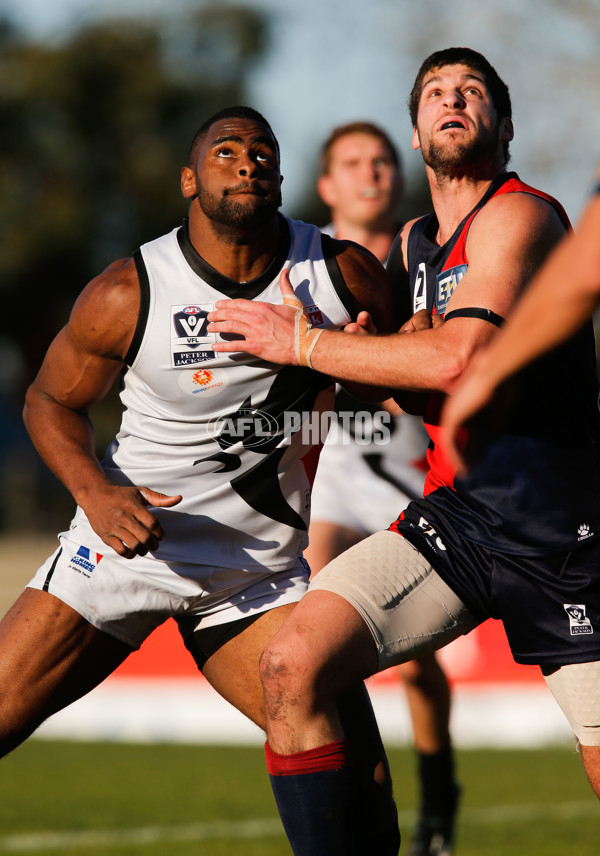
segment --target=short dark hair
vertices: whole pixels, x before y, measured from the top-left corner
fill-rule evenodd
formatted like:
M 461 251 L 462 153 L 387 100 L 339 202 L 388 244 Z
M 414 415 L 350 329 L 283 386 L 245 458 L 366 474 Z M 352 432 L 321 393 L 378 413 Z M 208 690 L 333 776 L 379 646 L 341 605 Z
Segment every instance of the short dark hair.
M 340 139 L 354 133 L 363 133 L 380 139 L 388 149 L 392 158 L 393 163 L 397 169 L 401 168 L 400 155 L 394 143 L 388 134 L 380 126 L 368 121 L 355 121 L 347 124 L 338 126 L 334 128 L 323 145 L 321 151 L 320 171 L 322 175 L 328 174 L 331 161 L 331 152 L 334 144 Z
M 511 100 L 508 87 L 500 77 L 494 68 L 484 56 L 476 51 L 465 47 L 452 47 L 432 53 L 422 64 L 417 74 L 409 99 L 408 106 L 413 127 L 416 127 L 418 108 L 425 75 L 432 70 L 449 65 L 462 64 L 479 71 L 483 75 L 486 85 L 490 92 L 494 106 L 500 118 L 510 118 L 512 114 Z
M 264 125 L 273 138 L 278 159 L 280 161 L 280 150 L 278 142 L 269 122 L 265 118 L 262 114 L 253 108 L 242 105 L 233 105 L 219 110 L 203 122 L 194 135 L 189 151 L 189 165 L 193 167 L 196 159 L 198 149 L 201 145 L 209 129 L 217 122 L 226 119 L 245 119 L 258 122 Z

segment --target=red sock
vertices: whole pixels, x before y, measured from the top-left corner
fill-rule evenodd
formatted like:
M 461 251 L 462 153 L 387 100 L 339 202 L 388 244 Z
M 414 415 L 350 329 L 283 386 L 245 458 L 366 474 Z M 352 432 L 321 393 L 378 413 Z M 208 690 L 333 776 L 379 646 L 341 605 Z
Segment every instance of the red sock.
M 341 740 L 309 750 L 291 754 L 279 754 L 274 752 L 266 742 L 265 745 L 265 753 L 268 772 L 273 776 L 281 776 L 320 772 L 319 771 L 340 769 L 350 764 L 350 757 L 348 747 L 345 740 Z

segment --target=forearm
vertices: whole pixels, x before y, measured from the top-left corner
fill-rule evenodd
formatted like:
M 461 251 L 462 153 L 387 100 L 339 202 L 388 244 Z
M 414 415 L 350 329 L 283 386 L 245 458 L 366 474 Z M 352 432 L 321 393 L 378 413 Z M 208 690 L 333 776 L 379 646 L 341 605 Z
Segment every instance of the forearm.
M 461 355 L 439 347 L 438 331 L 428 330 L 410 334 L 399 333 L 386 336 L 350 336 L 341 332 L 324 331 L 312 353 L 312 367 L 343 381 L 349 381 L 391 389 L 399 389 L 422 392 L 435 391 L 446 391 L 460 373 Z
M 69 409 L 45 397 L 30 392 L 27 396 L 23 415 L 26 427 L 36 449 L 47 466 L 67 488 L 78 504 L 85 504 L 85 498 L 95 486 L 102 486 L 108 483 L 95 452 L 95 447 L 93 426 L 86 415 Z

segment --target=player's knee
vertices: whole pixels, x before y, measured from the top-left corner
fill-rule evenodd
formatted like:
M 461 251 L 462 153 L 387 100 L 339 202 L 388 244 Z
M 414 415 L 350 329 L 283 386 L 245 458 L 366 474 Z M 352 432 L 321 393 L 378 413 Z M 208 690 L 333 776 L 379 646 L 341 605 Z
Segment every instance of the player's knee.
M 271 717 L 275 716 L 282 706 L 288 704 L 291 700 L 296 705 L 311 696 L 311 689 L 314 684 L 314 677 L 309 669 L 310 658 L 305 655 L 309 652 L 304 652 L 305 660 L 301 660 L 303 656 L 301 641 L 297 644 L 289 640 L 284 642 L 272 640 L 264 649 L 260 659 L 260 676 L 263 687 L 267 716 Z

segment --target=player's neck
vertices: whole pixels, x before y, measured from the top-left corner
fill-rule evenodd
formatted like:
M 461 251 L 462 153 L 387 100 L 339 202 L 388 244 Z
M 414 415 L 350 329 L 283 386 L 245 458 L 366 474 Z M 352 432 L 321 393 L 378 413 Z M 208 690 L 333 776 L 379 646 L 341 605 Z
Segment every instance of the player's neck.
M 367 226 L 334 219 L 335 238 L 346 240 L 350 240 L 365 247 L 383 263 L 387 260 L 393 242 L 398 230 L 394 221 L 390 220 L 380 224 Z
M 427 168 L 433 205 L 439 226 L 439 230 L 435 240 L 441 246 L 452 237 L 458 226 L 481 199 L 498 173 L 477 178 L 469 175 L 464 175 L 451 177 L 435 175 Z
M 255 229 L 236 229 L 216 223 L 201 215 L 191 205 L 188 224 L 189 238 L 194 248 L 204 260 L 224 276 L 239 282 L 248 282 L 260 276 L 268 266 L 278 249 L 280 235 L 279 224 L 279 217 L 275 216 L 270 223 Z

